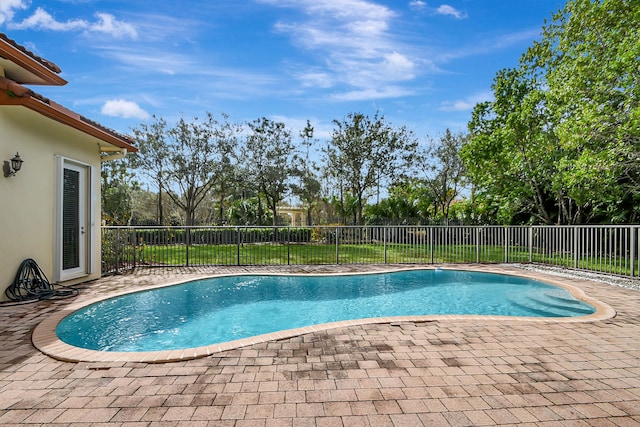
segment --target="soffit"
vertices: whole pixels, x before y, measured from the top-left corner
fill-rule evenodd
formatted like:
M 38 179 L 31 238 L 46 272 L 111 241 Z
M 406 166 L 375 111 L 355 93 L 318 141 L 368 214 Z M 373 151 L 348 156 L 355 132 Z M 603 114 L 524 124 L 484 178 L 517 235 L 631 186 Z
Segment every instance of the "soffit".
M 72 111 L 35 92 L 8 79 L 0 77 L 0 105 L 15 106 L 20 106 L 25 107 L 42 115 L 56 121 L 81 131 L 98 139 L 102 142 L 131 152 L 137 151 L 137 147 L 133 146 L 135 142 L 133 138 L 119 133 Z M 102 151 L 110 151 L 108 148 Z
M 15 41 L 9 38 L 4 34 L 0 32 L 0 69 L 4 70 L 4 76 L 9 79 L 21 84 L 44 85 L 64 85 L 68 82 L 58 75 L 61 71 L 57 65 L 35 54 L 22 46 L 18 45 Z

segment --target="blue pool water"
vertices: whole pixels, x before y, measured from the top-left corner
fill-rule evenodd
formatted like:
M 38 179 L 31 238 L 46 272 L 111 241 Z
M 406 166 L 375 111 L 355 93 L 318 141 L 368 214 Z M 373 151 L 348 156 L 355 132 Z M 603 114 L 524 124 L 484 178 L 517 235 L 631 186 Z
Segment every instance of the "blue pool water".
M 566 289 L 519 277 L 486 273 L 444 270 L 414 270 L 394 273 L 338 276 L 234 276 L 208 279 L 125 295 L 96 303 L 71 314 L 62 320 L 56 330 L 58 337 L 68 344 L 88 349 L 110 351 L 152 351 L 199 347 L 282 330 L 343 320 L 379 317 L 442 314 L 460 314 L 559 317 L 579 316 L 594 313 L 594 307 L 575 299 Z

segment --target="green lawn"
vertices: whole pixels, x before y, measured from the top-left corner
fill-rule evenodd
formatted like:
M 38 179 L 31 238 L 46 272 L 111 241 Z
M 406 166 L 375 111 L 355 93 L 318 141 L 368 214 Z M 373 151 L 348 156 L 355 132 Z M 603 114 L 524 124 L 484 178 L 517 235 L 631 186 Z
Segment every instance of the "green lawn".
M 108 246 L 103 246 L 103 271 L 112 271 L 124 267 L 143 266 L 249 265 L 289 265 L 354 264 L 421 264 L 444 263 L 529 263 L 529 250 L 525 247 L 510 247 L 507 255 L 503 246 L 448 245 L 382 244 L 330 244 L 261 243 L 237 245 L 233 244 L 204 244 L 187 246 L 178 244 L 166 245 L 145 245 L 135 247 L 125 246 L 117 256 Z M 623 275 L 630 275 L 631 269 L 628 259 L 623 258 L 581 257 L 577 261 L 569 254 L 559 254 L 547 255 L 533 252 L 531 262 Z
M 473 245 L 417 245 L 395 244 L 342 244 L 337 247 L 333 244 L 281 244 L 269 243 L 264 244 L 226 245 L 191 245 L 188 252 L 185 245 L 147 245 L 138 249 L 136 258 L 138 263 L 157 265 L 235 265 L 340 264 L 405 263 L 505 262 L 504 247 L 482 247 L 480 251 Z M 528 262 L 528 253 L 525 248 L 509 252 L 510 261 Z

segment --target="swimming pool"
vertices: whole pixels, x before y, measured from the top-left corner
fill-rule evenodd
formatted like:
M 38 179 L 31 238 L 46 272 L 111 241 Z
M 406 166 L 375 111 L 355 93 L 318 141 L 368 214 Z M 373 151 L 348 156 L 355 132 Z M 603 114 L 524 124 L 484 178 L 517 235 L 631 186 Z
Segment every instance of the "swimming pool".
M 94 350 L 117 352 L 139 352 L 194 348 L 305 326 L 354 319 L 440 314 L 545 317 L 563 317 L 584 316 L 595 312 L 594 307 L 574 298 L 566 289 L 522 277 L 481 272 L 437 270 L 412 270 L 389 273 L 319 276 L 232 276 L 207 279 L 124 295 L 95 303 L 66 316 L 56 327 L 58 339 L 73 346 Z

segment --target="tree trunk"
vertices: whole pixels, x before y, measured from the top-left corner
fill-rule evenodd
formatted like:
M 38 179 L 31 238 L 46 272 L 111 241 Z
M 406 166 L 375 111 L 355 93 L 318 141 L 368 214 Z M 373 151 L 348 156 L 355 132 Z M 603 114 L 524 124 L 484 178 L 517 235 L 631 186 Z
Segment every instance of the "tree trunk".
M 274 202 L 272 209 L 272 213 L 273 217 L 272 220 L 272 224 L 274 227 L 278 225 L 277 222 L 277 208 Z
M 260 195 L 258 193 L 258 202 L 257 217 L 258 215 L 257 222 L 256 220 L 258 226 L 262 225 L 263 215 L 263 209 Z
M 220 185 L 221 185 L 221 190 L 219 208 L 219 223 L 220 225 L 224 224 L 224 202 L 226 198 L 224 181 L 222 181 Z
M 159 184 L 158 196 L 157 205 L 157 220 L 159 225 L 164 225 L 163 203 L 162 192 L 162 187 L 160 183 Z

